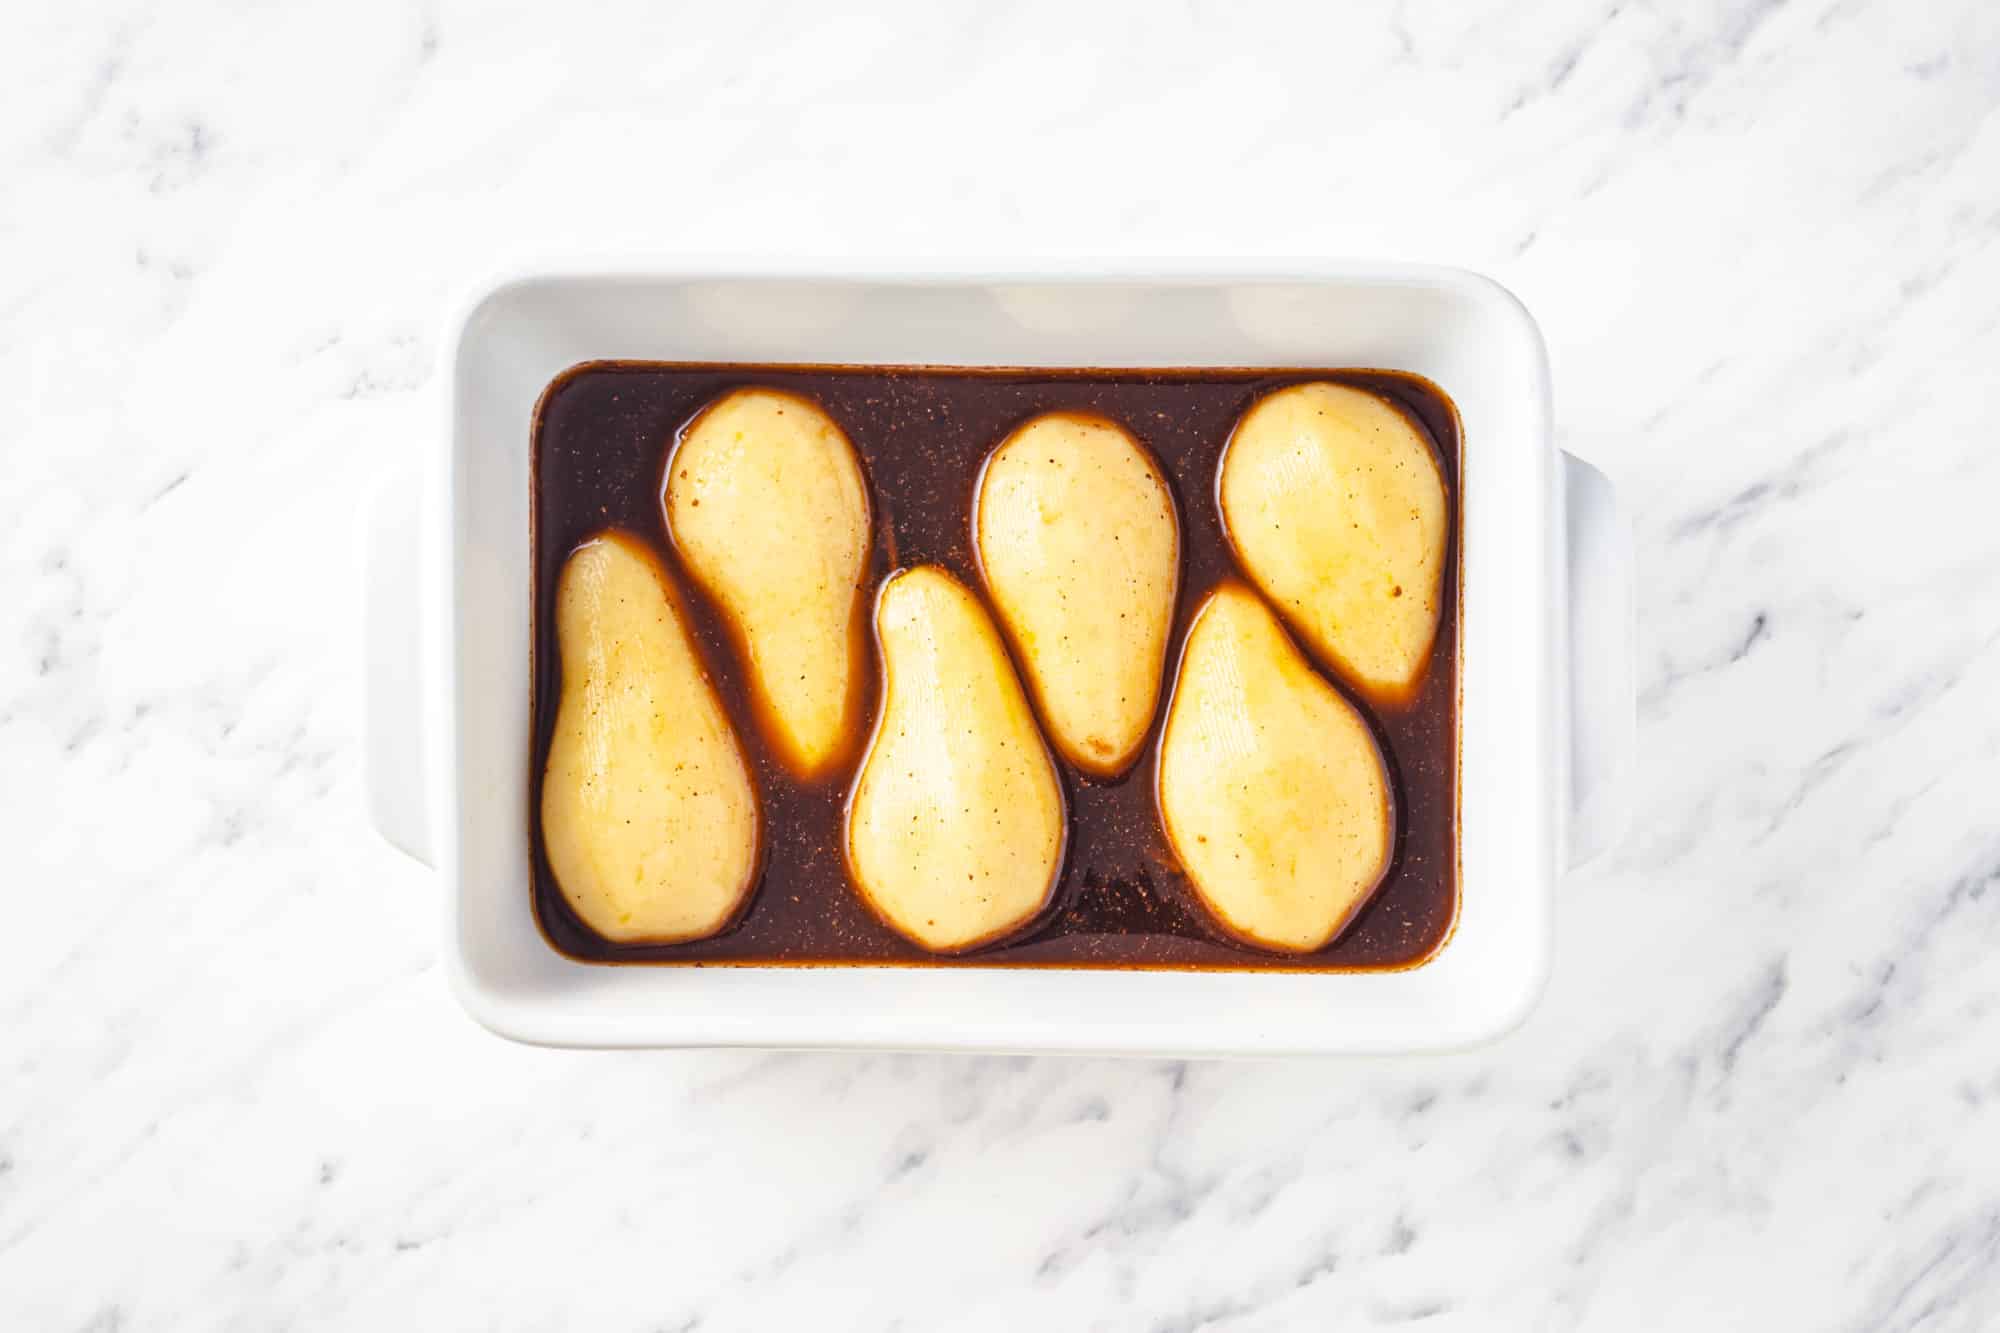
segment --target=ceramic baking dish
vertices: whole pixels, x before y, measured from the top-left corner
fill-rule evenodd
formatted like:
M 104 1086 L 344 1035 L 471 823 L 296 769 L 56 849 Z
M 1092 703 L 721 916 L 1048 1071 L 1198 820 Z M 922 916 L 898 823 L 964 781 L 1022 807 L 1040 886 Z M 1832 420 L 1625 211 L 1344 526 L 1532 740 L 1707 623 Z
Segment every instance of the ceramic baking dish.
M 1426 267 L 1324 263 L 1268 271 L 1120 270 L 1100 264 L 1034 273 L 784 270 L 717 265 L 535 271 L 490 285 L 465 304 L 441 348 L 445 428 L 427 465 L 390 480 L 369 523 L 368 770 L 373 818 L 388 840 L 438 869 L 445 897 L 445 958 L 455 991 L 476 1020 L 508 1038 L 566 1046 L 874 1047 L 1179 1055 L 1404 1052 L 1458 1047 L 1503 1033 L 1529 1011 L 1549 970 L 1553 887 L 1564 870 L 1602 848 L 1617 825 L 1633 718 L 1629 545 L 1603 476 L 1553 448 L 1546 355 L 1535 322 L 1506 290 L 1472 273 Z M 1453 397 L 1462 416 L 1461 913 L 1454 934 L 1427 964 L 1401 972 L 1322 973 L 876 967 L 694 967 L 588 964 L 559 955 L 536 927 L 529 884 L 530 429 L 533 404 L 553 376 L 580 361 L 603 359 L 1102 367 L 1375 367 L 1427 375 Z

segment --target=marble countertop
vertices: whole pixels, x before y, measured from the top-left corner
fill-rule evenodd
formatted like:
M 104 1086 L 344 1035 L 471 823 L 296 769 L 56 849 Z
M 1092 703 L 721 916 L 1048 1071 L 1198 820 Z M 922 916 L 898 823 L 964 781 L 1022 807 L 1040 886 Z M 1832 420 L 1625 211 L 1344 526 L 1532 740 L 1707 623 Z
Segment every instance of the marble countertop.
M 0 1325 L 10 1329 L 1302 1327 L 1983 1329 L 2000 1315 L 2000 450 L 1994 442 L 2000 311 L 2000 10 L 1975 0 L 1351 7 L 1001 5 L 840 18 L 813 4 L 608 7 L 26 3 L 0 17 L 0 822 L 10 853 L 0 954 Z M 1536 311 L 1551 345 L 1561 442 L 1614 476 L 1637 527 L 1640 675 L 1637 817 L 1615 853 L 1560 885 L 1554 979 L 1531 1021 L 1496 1046 L 1445 1058 L 1257 1064 L 721 1053 L 560 1053 L 506 1045 L 462 1016 L 440 976 L 437 885 L 369 832 L 359 787 L 358 514 L 385 468 L 434 442 L 437 340 L 447 294 L 519 254 L 605 250 L 849 256 L 1334 255 L 1445 261 L 1491 272 Z

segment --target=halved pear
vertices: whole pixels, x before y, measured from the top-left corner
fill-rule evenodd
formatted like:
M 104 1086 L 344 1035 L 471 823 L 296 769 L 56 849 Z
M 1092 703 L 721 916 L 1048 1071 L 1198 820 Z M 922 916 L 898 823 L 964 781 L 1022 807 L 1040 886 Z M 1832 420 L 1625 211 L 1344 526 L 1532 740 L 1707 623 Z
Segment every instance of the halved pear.
M 1317 381 L 1281 389 L 1258 400 L 1240 419 L 1223 453 L 1218 488 L 1223 524 L 1243 568 L 1317 656 L 1372 701 L 1393 706 L 1408 702 L 1422 679 L 1438 627 L 1449 520 L 1443 475 L 1432 447 L 1414 420 L 1387 400 L 1355 388 Z
M 996 628 L 975 594 L 938 566 L 923 566 L 895 572 L 882 584 L 874 616 L 884 678 L 881 711 L 847 804 L 846 856 L 856 887 L 884 922 L 928 951 L 963 952 L 1017 932 L 1047 907 L 1057 881 L 1066 841 L 1066 810 L 1058 775 Z
M 670 943 L 712 936 L 735 919 L 755 884 L 759 863 L 760 813 L 749 765 L 683 618 L 676 592 L 656 557 L 635 538 L 614 530 L 587 541 L 569 556 L 558 582 L 554 624 L 561 665 L 561 690 L 543 780 L 541 816 L 545 849 L 562 894 L 584 923 L 609 941 L 625 943 Z
M 1065 759 L 1093 776 L 1110 777 L 1124 771 L 1138 754 L 1158 702 L 1179 577 L 1179 532 L 1175 506 L 1164 476 L 1152 456 L 1121 426 L 1100 417 L 1064 412 L 1037 416 L 1008 435 L 986 462 L 974 500 L 974 537 L 980 568 L 996 612 L 1014 645 L 1051 738 Z
M 1259 596 L 1240 584 L 1227 583 L 1208 595 L 1189 628 L 1160 744 L 1157 796 L 1167 838 L 1205 906 L 1230 935 L 1267 950 L 1302 953 L 1319 950 L 1336 938 L 1380 884 L 1394 853 L 1394 812 L 1385 762 L 1367 723 L 1333 686 L 1318 675 Z
M 859 736 L 864 670 L 863 585 L 871 539 L 871 509 L 857 454 L 841 429 L 816 403 L 774 390 L 750 387 L 727 394 L 706 408 L 685 430 L 668 461 L 663 498 L 666 522 L 684 564 L 728 620 L 746 665 L 760 721 L 783 762 L 802 777 L 821 777 L 850 753 Z

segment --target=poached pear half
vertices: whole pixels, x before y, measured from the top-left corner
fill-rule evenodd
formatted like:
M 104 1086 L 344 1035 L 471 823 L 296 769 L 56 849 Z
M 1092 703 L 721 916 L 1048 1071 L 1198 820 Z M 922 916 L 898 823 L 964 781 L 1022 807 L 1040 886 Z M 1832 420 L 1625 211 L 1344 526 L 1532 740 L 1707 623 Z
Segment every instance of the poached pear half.
M 936 565 L 894 572 L 884 583 L 876 601 L 875 625 L 883 672 L 881 707 L 849 799 L 845 831 L 846 857 L 857 890 L 885 923 L 928 951 L 961 952 L 1010 936 L 1046 909 L 1058 879 L 1066 843 L 1066 806 L 1059 777 L 998 631 L 975 593 Z
M 865 635 L 863 587 L 871 539 L 871 509 L 861 465 L 847 436 L 826 412 L 808 399 L 764 388 L 745 388 L 720 397 L 686 427 L 669 459 L 662 496 L 666 522 L 683 563 L 725 617 L 747 668 L 756 710 L 776 752 L 789 769 L 808 779 L 823 777 L 851 754 L 862 722 Z
M 1443 473 L 1430 443 L 1410 415 L 1377 395 L 1343 385 L 1315 381 L 1281 389 L 1260 398 L 1239 420 L 1223 454 L 1217 491 L 1225 530 L 1244 571 L 1318 657 L 1373 703 L 1399 707 L 1413 696 L 1425 673 L 1439 622 L 1449 520 Z
M 1395 816 L 1384 760 L 1366 720 L 1310 664 L 1257 593 L 1232 581 L 1212 592 L 1194 614 L 1182 655 L 1158 750 L 1157 797 L 1166 837 L 1204 905 L 1226 932 L 1254 946 L 1280 952 L 1314 952 L 1332 942 L 1380 885 L 1393 856 Z
M 1172 494 L 1154 457 L 1120 425 L 1101 417 L 1062 412 L 1037 416 L 1012 432 L 986 461 L 974 500 L 974 541 L 984 583 L 1017 652 L 1053 744 L 1073 766 L 1096 777 L 1116 777 L 1135 760 L 1156 712 L 1179 581 L 1179 526 Z
M 760 846 L 760 812 L 749 764 L 685 622 L 676 591 L 656 557 L 633 536 L 613 531 L 586 541 L 568 557 L 556 588 L 555 625 L 562 681 L 542 785 L 541 818 L 545 848 L 560 891 L 582 922 L 608 940 L 621 943 L 674 943 L 714 935 L 737 917 L 756 882 Z

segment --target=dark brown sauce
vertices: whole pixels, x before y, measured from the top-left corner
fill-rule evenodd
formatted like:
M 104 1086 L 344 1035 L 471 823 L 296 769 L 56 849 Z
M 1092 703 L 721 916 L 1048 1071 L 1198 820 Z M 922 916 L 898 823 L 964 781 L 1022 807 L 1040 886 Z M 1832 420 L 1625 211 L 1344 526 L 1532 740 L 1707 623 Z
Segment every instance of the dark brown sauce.
M 1425 962 L 1450 935 L 1458 904 L 1458 417 L 1448 397 L 1425 379 L 1393 372 L 1345 370 L 1013 370 L 605 363 L 579 365 L 552 382 L 537 410 L 533 437 L 534 697 L 529 815 L 535 915 L 552 946 L 583 961 L 662 963 L 920 963 L 939 966 L 1085 966 L 1302 970 L 1396 969 Z M 1058 409 L 1096 413 L 1121 423 L 1155 454 L 1173 489 L 1181 523 L 1183 575 L 1169 653 L 1170 669 L 1196 605 L 1222 580 L 1236 576 L 1214 501 L 1214 471 L 1235 420 L 1261 393 L 1313 379 L 1366 388 L 1401 405 L 1429 434 L 1446 478 L 1452 537 L 1431 664 L 1412 701 L 1399 709 L 1373 707 L 1342 685 L 1382 741 L 1399 814 L 1394 862 L 1375 896 L 1334 944 L 1303 957 L 1265 954 L 1228 939 L 1199 906 L 1161 831 L 1154 796 L 1155 751 L 1170 680 L 1138 762 L 1116 781 L 1087 779 L 1060 763 L 1071 820 L 1065 866 L 1050 911 L 1025 933 L 971 954 L 946 959 L 926 953 L 876 919 L 848 882 L 843 852 L 842 811 L 859 752 L 820 785 L 798 781 L 777 758 L 754 722 L 744 672 L 720 617 L 675 559 L 659 502 L 663 462 L 676 433 L 711 400 L 733 388 L 760 384 L 816 400 L 845 430 L 864 462 L 875 510 L 870 590 L 893 568 L 935 562 L 980 589 L 970 538 L 971 492 L 984 456 L 1029 416 Z M 584 539 L 615 526 L 649 543 L 678 583 L 717 688 L 736 720 L 763 802 L 765 844 L 760 884 L 734 927 L 708 940 L 672 945 L 614 946 L 580 923 L 562 896 L 545 856 L 540 829 L 541 782 L 561 680 L 553 626 L 554 589 L 565 557 Z M 874 717 L 880 680 L 871 642 L 864 730 Z

